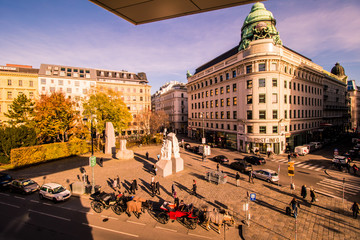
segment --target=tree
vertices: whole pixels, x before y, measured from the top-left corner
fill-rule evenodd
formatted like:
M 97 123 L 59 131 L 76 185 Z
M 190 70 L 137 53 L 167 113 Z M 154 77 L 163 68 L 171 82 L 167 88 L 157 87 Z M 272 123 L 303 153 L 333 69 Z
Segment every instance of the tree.
M 155 133 L 160 131 L 162 128 L 169 127 L 170 125 L 169 119 L 169 115 L 164 112 L 166 111 L 164 111 L 160 110 L 162 111 L 152 112 L 150 119 L 150 127 L 151 133 Z
M 88 116 L 92 115 L 95 116 L 96 121 L 94 124 L 94 126 L 98 132 L 102 133 L 105 129 L 105 122 L 112 122 L 113 125 L 116 132 L 120 133 L 124 129 L 128 128 L 129 124 L 132 120 L 132 116 L 129 111 L 125 104 L 121 99 L 121 95 L 111 90 L 106 91 L 108 92 L 100 92 L 98 91 L 91 95 L 88 101 L 83 104 L 84 109 L 83 116 Z
M 14 100 L 10 106 L 10 108 L 8 111 L 8 113 L 4 113 L 5 116 L 9 118 L 8 123 L 12 126 L 17 126 L 23 124 L 28 124 L 32 118 L 33 117 L 33 113 L 34 105 L 35 103 L 24 94 L 19 94 L 17 98 L 15 99 Z
M 20 125 L 22 126 L 16 127 L 13 126 L 9 127 L 0 128 L 0 153 L 4 154 L 8 159 L 10 159 L 10 155 L 11 149 L 15 148 L 32 146 L 36 145 L 37 142 L 36 133 L 34 129 L 30 127 L 24 125 Z
M 144 130 L 144 133 L 147 134 L 150 132 L 150 123 L 151 111 L 146 110 L 137 114 L 135 119 L 134 120 L 134 121 L 138 127 L 139 130 Z
M 41 95 L 39 101 L 37 101 L 34 110 L 34 125 L 38 135 L 38 138 L 41 143 L 54 142 L 60 141 L 65 142 L 75 129 L 77 123 L 79 119 L 79 115 L 74 109 L 74 104 L 69 98 L 65 98 L 64 94 L 60 92 L 56 92 L 49 95 Z

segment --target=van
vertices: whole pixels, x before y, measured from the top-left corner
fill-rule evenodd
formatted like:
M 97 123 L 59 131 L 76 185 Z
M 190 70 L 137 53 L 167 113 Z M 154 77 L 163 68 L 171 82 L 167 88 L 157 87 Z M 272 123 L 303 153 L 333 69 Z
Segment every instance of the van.
M 304 144 L 305 147 L 306 145 L 307 149 L 308 147 L 309 153 L 314 151 L 315 150 L 316 150 L 315 144 L 311 143 L 307 143 L 309 144 Z
M 309 149 L 305 146 L 297 146 L 296 148 L 295 146 L 294 152 L 302 156 L 303 156 L 309 153 Z

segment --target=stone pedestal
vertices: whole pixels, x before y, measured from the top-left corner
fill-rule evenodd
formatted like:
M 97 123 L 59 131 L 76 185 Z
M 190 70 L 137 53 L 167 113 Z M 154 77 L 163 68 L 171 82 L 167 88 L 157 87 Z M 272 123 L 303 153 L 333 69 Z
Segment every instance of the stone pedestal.
M 105 137 L 106 135 L 105 142 L 105 154 L 110 154 L 114 155 L 116 154 L 115 139 L 115 133 L 113 125 L 111 122 L 106 122 Z
M 172 167 L 173 169 L 172 161 L 166 160 L 160 160 L 156 163 L 157 171 L 157 175 L 164 177 L 171 175 L 172 175 Z
M 124 139 L 120 139 L 120 149 L 116 154 L 116 158 L 121 160 L 125 160 L 132 159 L 134 158 L 134 154 L 132 150 L 127 150 L 126 147 L 126 140 Z
M 184 170 L 184 162 L 182 158 L 180 157 L 178 158 L 172 158 L 173 168 L 174 172 L 176 173 L 181 171 Z

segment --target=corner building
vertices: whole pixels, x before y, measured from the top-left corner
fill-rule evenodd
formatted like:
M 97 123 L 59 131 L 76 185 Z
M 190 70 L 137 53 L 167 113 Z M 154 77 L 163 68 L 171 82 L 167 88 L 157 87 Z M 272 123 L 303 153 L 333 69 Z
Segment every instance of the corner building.
M 272 151 L 277 154 L 282 153 L 287 149 L 292 150 L 296 146 L 322 138 L 320 131 L 323 115 L 323 103 L 324 81 L 332 83 L 338 88 L 339 96 L 345 97 L 339 101 L 345 105 L 346 82 L 334 74 L 324 71 L 322 67 L 314 63 L 308 58 L 284 46 L 276 29 L 276 21 L 271 12 L 266 10 L 263 3 L 255 3 L 245 20 L 241 32 L 241 41 L 238 45 L 214 59 L 197 68 L 193 76 L 188 75 L 188 84 L 189 118 L 188 135 L 193 138 L 200 139 L 204 128 L 206 142 L 244 152 L 249 152 L 258 148 L 260 152 Z

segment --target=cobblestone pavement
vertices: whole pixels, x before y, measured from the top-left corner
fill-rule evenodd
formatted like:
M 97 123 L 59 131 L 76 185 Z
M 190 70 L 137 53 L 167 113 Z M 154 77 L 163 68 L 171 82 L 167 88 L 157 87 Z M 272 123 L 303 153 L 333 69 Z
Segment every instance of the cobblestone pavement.
M 236 219 L 237 228 L 229 228 L 226 232 L 226 239 L 295 239 L 295 234 L 298 239 L 360 239 L 360 218 L 353 220 L 350 208 L 352 203 L 348 201 L 317 194 L 318 201 L 313 204 L 309 203 L 309 194 L 306 202 L 300 199 L 301 207 L 296 223 L 294 217 L 285 215 L 285 210 L 294 196 L 298 197 L 300 193 L 298 189 L 292 193 L 288 186 L 279 186 L 255 179 L 254 185 L 248 182 L 248 176 L 241 174 L 240 187 L 236 187 L 235 176 L 235 171 L 221 166 L 220 169 L 227 173 L 228 177 L 227 183 L 218 185 L 207 182 L 204 178 L 206 171 L 216 169 L 216 163 L 209 160 L 202 162 L 200 156 L 181 150 L 180 152 L 185 164 L 185 170 L 164 178 L 157 176 L 156 180 L 161 183 L 161 195 L 151 198 L 148 187 L 151 180 L 151 172 L 152 166 L 156 161 L 156 156 L 160 151 L 161 145 L 148 147 L 132 148 L 135 154 L 135 159 L 124 161 L 110 158 L 102 154 L 96 153 L 97 158 L 104 157 L 104 167 L 94 166 L 96 184 L 101 185 L 103 191 L 112 191 L 107 181 L 118 176 L 123 184 L 122 188 L 136 178 L 140 188 L 136 195 L 155 201 L 172 200 L 171 193 L 171 185 L 175 182 L 178 197 L 186 203 L 191 203 L 199 207 L 204 205 L 229 209 Z M 31 177 L 39 183 L 55 181 L 66 186 L 73 182 L 78 181 L 79 167 L 84 166 L 91 181 L 91 169 L 89 165 L 89 154 L 14 171 L 10 173 L 16 177 Z M 245 219 L 245 212 L 243 208 L 246 201 L 247 192 L 256 194 L 256 201 L 250 203 L 250 227 L 243 223 Z M 198 197 L 190 195 L 193 178 L 197 181 L 198 191 Z M 149 152 L 150 158 L 146 161 L 145 152 Z M 206 232 L 203 228 L 197 228 L 195 232 L 199 231 Z M 212 235 L 220 237 L 224 235 Z

